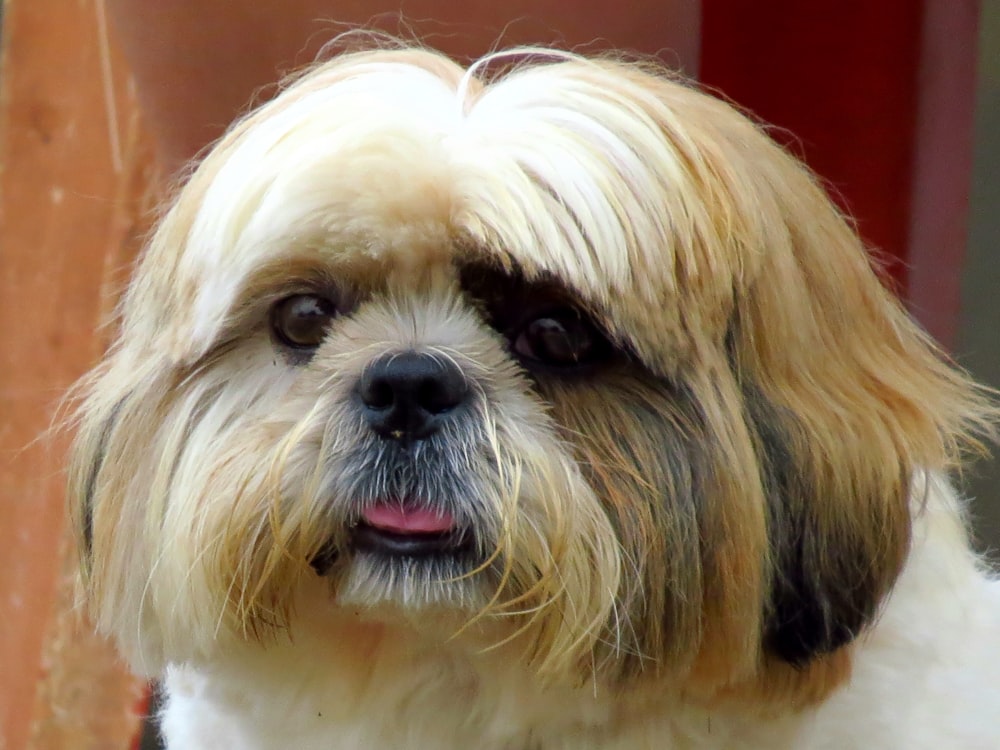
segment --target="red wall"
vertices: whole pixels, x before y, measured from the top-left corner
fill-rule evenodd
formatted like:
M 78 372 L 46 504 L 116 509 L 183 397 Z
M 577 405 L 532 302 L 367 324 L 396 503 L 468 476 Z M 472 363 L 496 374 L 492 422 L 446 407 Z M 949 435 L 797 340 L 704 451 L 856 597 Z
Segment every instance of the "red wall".
M 783 130 L 774 132 L 823 177 L 846 211 L 856 219 L 862 236 L 883 260 L 915 316 L 946 348 L 955 345 L 961 299 L 961 274 L 965 252 L 973 143 L 979 0 L 844 0 L 819 4 L 800 0 L 703 0 L 701 7 L 701 81 Z
M 891 256 L 890 270 L 895 278 L 905 285 L 908 232 L 915 126 L 922 4 L 913 0 L 848 0 L 826 3 L 779 0 L 763 3 L 752 0 L 703 0 L 701 81 L 785 131 L 775 135 L 808 161 L 839 197 L 842 204 L 857 220 L 865 240 Z

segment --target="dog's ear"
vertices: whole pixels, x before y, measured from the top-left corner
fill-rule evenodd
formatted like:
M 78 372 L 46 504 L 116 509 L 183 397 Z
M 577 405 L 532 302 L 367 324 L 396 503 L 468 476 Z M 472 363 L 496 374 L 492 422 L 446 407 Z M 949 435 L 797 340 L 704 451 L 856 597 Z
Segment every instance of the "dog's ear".
M 148 391 L 133 386 L 144 379 L 138 368 L 130 368 L 130 377 L 124 376 L 111 357 L 76 385 L 74 396 L 79 398 L 72 449 L 69 457 L 67 494 L 68 508 L 80 560 L 83 603 L 98 630 L 113 637 L 134 669 L 154 674 L 161 666 L 159 631 L 142 606 L 149 574 L 148 527 L 147 507 L 135 501 L 136 489 L 151 477 L 135 470 L 146 447 L 141 430 L 149 425 L 146 408 L 152 400 Z
M 109 470 L 121 459 L 109 452 L 119 428 L 123 410 L 127 411 L 129 397 L 105 398 L 99 386 L 101 379 L 96 373 L 105 369 L 100 368 L 76 385 L 73 395 L 80 400 L 76 417 L 74 440 L 69 458 L 67 495 L 68 509 L 78 553 L 85 591 L 89 595 L 94 571 L 95 555 L 95 530 L 109 476 L 115 472 Z
M 799 669 L 851 642 L 875 616 L 880 602 L 901 568 L 908 545 L 907 482 L 904 468 L 900 465 L 898 482 L 878 496 L 878 486 L 855 480 L 838 490 L 847 493 L 839 498 L 818 493 L 838 491 L 834 483 L 824 484 L 811 475 L 815 468 L 802 464 L 804 456 L 795 454 L 794 445 L 804 446 L 808 439 L 792 415 L 777 416 L 776 410 L 761 403 L 758 394 L 747 395 L 748 411 L 761 467 L 772 559 L 770 595 L 764 609 L 763 646 L 767 653 Z M 835 510 L 839 501 L 861 514 L 856 519 Z M 867 491 L 870 497 L 856 496 Z
M 977 446 L 974 435 L 991 431 L 989 422 L 996 412 L 987 395 L 962 373 L 951 366 L 881 282 L 857 236 L 805 169 L 772 144 L 766 143 L 748 185 L 757 189 L 766 250 L 758 273 L 737 296 L 729 343 L 734 373 L 744 395 L 745 419 L 755 445 L 767 507 L 772 564 L 771 594 L 765 609 L 764 647 L 773 656 L 799 668 L 851 641 L 873 619 L 908 555 L 912 495 L 922 473 L 955 467 L 964 448 Z
M 703 417 L 706 438 L 720 457 L 708 473 L 710 491 L 699 520 L 706 582 L 705 635 L 692 673 L 697 690 L 736 684 L 755 672 L 748 684 L 768 693 L 779 683 L 798 694 L 823 692 L 818 683 L 836 679 L 844 648 L 872 621 L 895 582 L 908 556 L 912 510 L 919 510 L 920 476 L 956 467 L 967 449 L 981 449 L 976 436 L 992 435 L 997 410 L 989 394 L 951 364 L 886 287 L 853 226 L 841 214 L 808 169 L 727 104 L 663 81 L 651 84 L 658 103 L 649 110 L 673 148 L 679 189 L 663 192 L 667 215 L 690 217 L 673 243 L 693 251 L 674 260 L 674 284 L 663 298 L 679 300 L 676 316 L 692 340 L 689 349 L 649 347 L 653 366 L 658 349 L 684 358 L 696 401 Z M 762 651 L 754 666 L 738 670 L 746 642 L 758 643 Z M 749 596 L 758 594 L 759 620 L 746 615 Z

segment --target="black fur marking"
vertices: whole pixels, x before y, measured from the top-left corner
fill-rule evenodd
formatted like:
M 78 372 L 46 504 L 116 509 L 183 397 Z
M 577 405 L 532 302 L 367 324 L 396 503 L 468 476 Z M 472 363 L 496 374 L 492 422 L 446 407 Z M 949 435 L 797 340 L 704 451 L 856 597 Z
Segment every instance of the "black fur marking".
M 873 617 L 878 604 L 879 592 L 872 560 L 860 541 L 845 535 L 835 540 L 824 540 L 811 511 L 813 504 L 788 446 L 788 440 L 761 398 L 751 395 L 746 400 L 758 439 L 761 464 L 769 502 L 769 532 L 776 557 L 775 571 L 764 636 L 764 649 L 793 666 L 804 667 L 815 657 L 832 652 L 852 641 Z
M 311 559 L 309 563 L 318 576 L 325 576 L 333 568 L 339 557 L 339 552 L 337 546 L 333 541 L 323 546 L 319 552 Z
M 84 489 L 81 505 L 81 528 L 83 543 L 83 551 L 84 560 L 89 562 L 92 556 L 93 548 L 93 527 L 94 497 L 97 487 L 97 480 L 106 458 L 107 444 L 125 399 L 121 399 L 115 406 L 101 428 L 101 434 L 96 454 L 93 459 Z
M 85 559 L 89 561 L 92 557 L 93 547 L 93 496 L 96 483 L 96 478 L 103 460 L 103 450 L 93 465 L 87 482 L 82 504 L 82 527 L 83 547 L 82 551 Z

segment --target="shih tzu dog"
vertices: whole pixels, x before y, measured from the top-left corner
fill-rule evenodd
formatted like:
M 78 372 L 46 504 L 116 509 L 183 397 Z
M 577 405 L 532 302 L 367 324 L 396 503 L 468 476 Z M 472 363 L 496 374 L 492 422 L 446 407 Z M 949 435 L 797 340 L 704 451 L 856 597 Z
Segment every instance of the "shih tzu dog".
M 648 65 L 537 50 L 492 56 L 466 69 L 427 49 L 401 48 L 349 53 L 310 70 L 232 128 L 194 171 L 153 234 L 122 304 L 117 342 L 81 387 L 70 484 L 89 611 L 139 673 L 163 676 L 167 697 L 161 725 L 170 748 L 536 750 L 716 748 L 1000 748 L 1000 589 L 969 548 L 961 502 L 945 477 L 991 433 L 991 396 L 949 365 L 881 283 L 855 233 L 805 168 L 731 107 Z

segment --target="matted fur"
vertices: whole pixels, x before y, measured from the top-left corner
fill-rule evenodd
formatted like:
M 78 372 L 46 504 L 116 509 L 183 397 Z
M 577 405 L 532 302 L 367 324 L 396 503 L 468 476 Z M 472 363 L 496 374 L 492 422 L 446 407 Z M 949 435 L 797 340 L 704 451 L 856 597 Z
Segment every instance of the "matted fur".
M 167 733 L 173 747 L 674 747 L 820 747 L 815 710 L 854 694 L 846 681 L 886 624 L 874 625 L 902 572 L 923 566 L 911 549 L 911 529 L 962 524 L 942 473 L 956 468 L 996 413 L 986 394 L 947 362 L 881 284 L 858 238 L 805 168 L 729 106 L 652 67 L 535 49 L 501 54 L 464 69 L 428 50 L 403 48 L 347 54 L 310 70 L 236 125 L 206 157 L 174 200 L 148 245 L 121 308 L 119 337 L 106 358 L 80 386 L 79 427 L 70 480 L 90 612 L 139 672 L 171 675 Z M 352 395 L 367 366 L 379 357 L 419 351 L 456 366 L 471 387 L 469 411 L 401 465 L 365 426 Z M 526 368 L 512 353 L 491 311 L 547 287 L 594 319 L 618 352 L 606 366 L 569 377 Z M 445 563 L 381 562 L 350 554 L 349 532 L 368 502 L 411 495 L 477 531 L 474 557 Z M 343 309 L 315 354 L 302 362 L 284 354 L 269 333 L 269 310 L 282 297 L 307 289 L 330 295 Z M 956 569 L 977 570 L 960 531 L 939 551 L 936 537 L 925 543 Z M 296 694 L 318 711 L 319 718 L 285 704 Z M 453 695 L 433 683 L 443 674 L 460 683 Z M 268 707 L 272 702 L 295 714 L 289 727 Z M 971 571 L 963 594 L 990 584 Z M 322 578 L 310 563 L 327 554 L 332 562 Z M 976 637 L 998 632 L 995 590 L 992 620 Z M 493 62 L 523 61 L 491 79 Z M 732 744 L 751 725 L 761 740 Z M 444 714 L 437 728 L 414 716 Z

